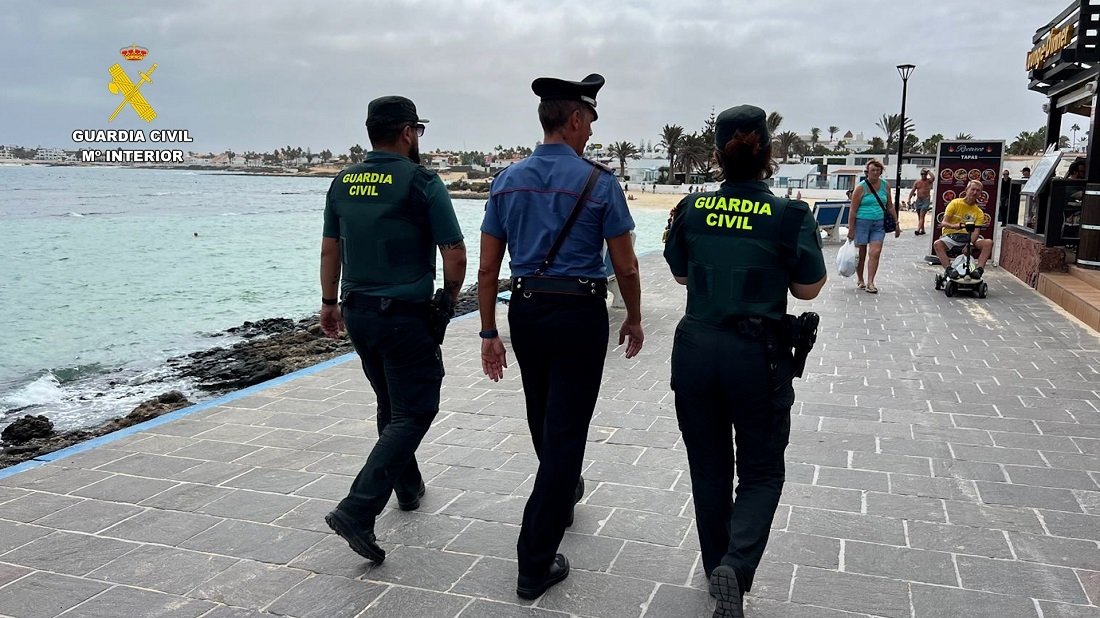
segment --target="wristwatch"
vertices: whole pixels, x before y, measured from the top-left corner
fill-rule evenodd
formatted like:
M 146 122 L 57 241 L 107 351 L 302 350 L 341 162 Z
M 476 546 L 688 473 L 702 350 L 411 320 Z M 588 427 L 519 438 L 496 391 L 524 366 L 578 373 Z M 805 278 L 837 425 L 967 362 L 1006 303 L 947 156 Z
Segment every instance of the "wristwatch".
M 483 339 L 490 339 L 497 338 L 499 335 L 498 330 L 493 329 L 491 330 L 483 330 L 479 332 L 479 336 Z
M 322 297 L 321 301 L 323 305 L 332 306 L 338 304 L 338 299 L 334 298 L 328 298 Z

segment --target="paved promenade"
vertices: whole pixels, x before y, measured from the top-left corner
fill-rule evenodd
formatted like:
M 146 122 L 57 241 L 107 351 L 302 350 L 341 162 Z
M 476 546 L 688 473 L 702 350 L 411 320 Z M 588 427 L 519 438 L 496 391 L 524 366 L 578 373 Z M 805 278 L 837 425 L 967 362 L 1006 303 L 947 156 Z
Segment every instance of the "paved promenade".
M 524 420 L 518 366 L 496 385 L 481 377 L 477 318 L 455 322 L 443 350 L 447 369 L 439 418 L 418 454 L 429 488 L 419 512 L 386 511 L 377 526 L 388 555 L 384 565 L 372 569 L 326 528 L 322 518 L 347 489 L 375 438 L 373 395 L 356 362 L 346 358 L 40 466 L 0 478 L 0 615 L 22 618 L 156 616 L 222 618 L 275 615 L 305 617 L 664 617 L 709 616 L 714 606 L 701 573 L 688 473 L 668 384 L 672 335 L 684 303 L 683 289 L 672 282 L 659 255 L 643 257 L 646 349 L 629 362 L 612 349 L 586 453 L 587 492 L 561 548 L 574 566 L 569 578 L 532 604 L 515 597 L 517 526 L 536 466 Z M 745 609 L 750 617 L 990 617 L 1100 618 L 1100 339 L 1008 274 L 993 268 L 988 299 L 947 298 L 932 289 L 934 269 L 916 260 L 928 243 L 911 235 L 888 243 L 877 297 L 834 275 L 819 300 L 792 306 L 822 315 L 822 334 L 805 379 L 796 382 L 787 483 L 768 550 Z M 837 248 L 826 251 L 831 271 Z

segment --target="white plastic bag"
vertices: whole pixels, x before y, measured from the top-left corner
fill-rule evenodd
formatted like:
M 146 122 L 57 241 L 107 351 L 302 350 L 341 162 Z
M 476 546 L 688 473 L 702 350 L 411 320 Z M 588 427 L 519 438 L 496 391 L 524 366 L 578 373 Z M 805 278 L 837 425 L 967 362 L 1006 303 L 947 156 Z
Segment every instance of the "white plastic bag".
M 850 240 L 846 240 L 844 245 L 839 249 L 837 257 L 837 265 L 838 273 L 844 277 L 850 277 L 856 272 L 858 260 L 858 251 L 854 243 Z

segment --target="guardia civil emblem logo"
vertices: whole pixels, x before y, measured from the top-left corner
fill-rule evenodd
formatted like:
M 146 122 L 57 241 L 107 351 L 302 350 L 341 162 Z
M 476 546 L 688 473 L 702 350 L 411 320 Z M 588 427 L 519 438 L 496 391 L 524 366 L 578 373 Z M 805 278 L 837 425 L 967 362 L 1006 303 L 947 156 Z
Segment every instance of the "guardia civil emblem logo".
M 108 85 L 109 91 L 115 95 L 121 95 L 122 100 L 108 118 L 111 123 L 128 105 L 143 121 L 150 122 L 156 118 L 156 112 L 142 94 L 141 89 L 143 85 L 152 83 L 151 77 L 158 65 L 154 62 L 147 70 L 138 72 L 138 80 L 136 85 L 119 64 L 115 63 L 108 69 L 111 79 Z M 120 48 L 120 54 L 126 61 L 137 62 L 143 61 L 148 54 L 148 49 L 136 45 Z

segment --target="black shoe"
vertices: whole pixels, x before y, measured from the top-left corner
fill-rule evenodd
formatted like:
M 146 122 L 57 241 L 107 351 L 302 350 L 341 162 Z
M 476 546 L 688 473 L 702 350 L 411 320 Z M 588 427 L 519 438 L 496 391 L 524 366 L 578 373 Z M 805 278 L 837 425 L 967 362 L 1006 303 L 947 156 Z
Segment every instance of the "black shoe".
M 960 278 L 959 273 L 955 269 L 951 267 L 946 267 L 944 276 L 948 279 L 955 280 Z
M 412 500 L 404 501 L 398 500 L 398 505 L 401 511 L 411 511 L 419 508 L 421 499 L 425 496 L 426 488 L 425 484 L 422 479 L 417 494 Z
M 325 516 L 325 522 L 335 533 L 346 541 L 351 549 L 361 556 L 377 564 L 381 564 L 385 558 L 385 551 L 377 543 L 376 536 L 372 530 L 358 530 L 351 518 L 337 509 L 330 512 Z
M 741 593 L 734 568 L 726 565 L 718 565 L 710 575 L 710 592 L 717 600 L 715 609 L 712 618 L 744 618 Z
M 556 554 L 554 561 L 545 575 L 541 577 L 519 575 L 516 592 L 519 597 L 529 600 L 537 599 L 552 586 L 562 581 L 569 575 L 569 561 L 563 554 Z
M 574 508 L 571 510 L 569 518 L 567 522 L 567 528 L 573 525 L 575 518 L 575 506 L 583 497 L 585 489 L 584 478 L 580 477 L 575 491 L 573 504 Z
M 970 279 L 977 280 L 982 278 L 984 274 L 984 268 L 980 267 L 976 267 L 970 274 Z

